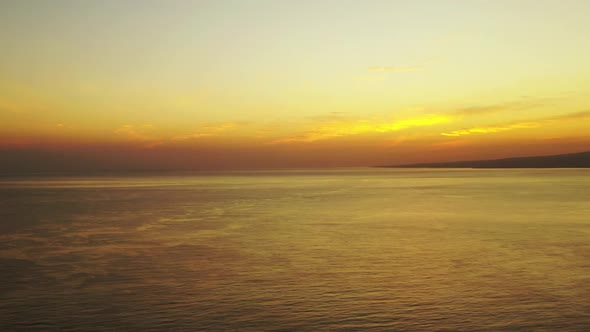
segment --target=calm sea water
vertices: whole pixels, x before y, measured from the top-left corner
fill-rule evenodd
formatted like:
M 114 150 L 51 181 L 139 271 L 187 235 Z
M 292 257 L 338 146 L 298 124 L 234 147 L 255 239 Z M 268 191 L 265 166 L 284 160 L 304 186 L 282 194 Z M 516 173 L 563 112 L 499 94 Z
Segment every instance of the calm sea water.
M 590 331 L 590 170 L 485 170 L 353 169 L 346 170 L 204 173 L 151 176 L 0 178 L 0 330 L 111 330 L 368 331 Z

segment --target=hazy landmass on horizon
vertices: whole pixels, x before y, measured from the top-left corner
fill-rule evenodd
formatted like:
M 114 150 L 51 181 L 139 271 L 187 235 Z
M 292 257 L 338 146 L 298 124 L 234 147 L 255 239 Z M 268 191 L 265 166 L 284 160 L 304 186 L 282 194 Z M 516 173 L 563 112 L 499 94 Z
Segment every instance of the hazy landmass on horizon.
M 576 153 L 555 155 L 508 158 L 491 160 L 460 161 L 454 162 L 425 163 L 385 166 L 378 166 L 376 167 L 411 168 L 421 167 L 432 168 L 585 168 L 590 167 L 590 151 Z

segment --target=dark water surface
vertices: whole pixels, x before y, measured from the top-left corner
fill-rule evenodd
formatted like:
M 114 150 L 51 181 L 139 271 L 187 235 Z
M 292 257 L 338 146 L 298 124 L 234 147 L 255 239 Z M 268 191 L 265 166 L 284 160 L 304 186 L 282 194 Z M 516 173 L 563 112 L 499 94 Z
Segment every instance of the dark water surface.
M 411 331 L 590 331 L 590 170 L 433 170 L 355 169 L 351 170 L 208 173 L 151 176 L 20 178 L 0 178 L 0 330 L 158 330 Z

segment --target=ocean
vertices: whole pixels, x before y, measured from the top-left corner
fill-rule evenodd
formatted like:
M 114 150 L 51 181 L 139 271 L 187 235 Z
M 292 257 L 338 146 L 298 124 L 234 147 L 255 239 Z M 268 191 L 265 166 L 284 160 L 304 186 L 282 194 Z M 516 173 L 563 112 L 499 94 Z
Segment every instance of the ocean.
M 362 168 L 354 169 L 99 175 L 0 177 L 0 327 L 1 331 L 28 330 L 59 331 L 352 331 L 590 331 L 590 169 L 400 169 Z

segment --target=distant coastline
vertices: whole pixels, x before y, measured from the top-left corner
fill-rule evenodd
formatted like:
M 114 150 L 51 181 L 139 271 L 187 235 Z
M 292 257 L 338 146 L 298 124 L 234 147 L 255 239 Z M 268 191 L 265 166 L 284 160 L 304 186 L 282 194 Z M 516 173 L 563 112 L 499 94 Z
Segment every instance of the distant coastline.
M 396 168 L 590 168 L 590 151 L 583 152 L 544 156 L 518 157 L 488 160 L 477 160 L 448 162 L 421 163 L 396 165 L 373 166 L 375 167 Z

